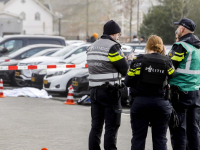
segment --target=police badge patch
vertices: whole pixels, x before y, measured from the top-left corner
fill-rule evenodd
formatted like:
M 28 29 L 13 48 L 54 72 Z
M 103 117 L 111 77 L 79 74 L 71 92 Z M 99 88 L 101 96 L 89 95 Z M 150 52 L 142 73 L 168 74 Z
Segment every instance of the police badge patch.
M 122 50 L 118 51 L 118 54 L 123 57 L 125 57 L 123 52 L 121 51 Z
M 170 50 L 168 54 L 169 57 L 171 57 L 176 53 L 172 50 Z

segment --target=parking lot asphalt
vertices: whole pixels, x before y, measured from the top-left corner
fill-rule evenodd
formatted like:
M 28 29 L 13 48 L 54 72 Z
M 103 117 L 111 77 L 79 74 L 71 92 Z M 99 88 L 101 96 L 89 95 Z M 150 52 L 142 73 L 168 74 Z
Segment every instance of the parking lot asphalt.
M 35 150 L 39 150 L 44 147 L 48 148 L 50 150 L 88 150 L 88 137 L 91 125 L 90 106 L 72 105 L 64 105 L 63 102 L 66 101 L 66 97 L 62 97 L 57 94 L 48 93 L 54 97 L 51 99 L 32 98 L 24 97 L 8 97 L 0 99 L 0 115 L 1 113 L 0 122 L 0 150 L 28 150 L 26 149 Z M 129 150 L 131 146 L 131 139 L 130 112 L 129 107 L 125 106 L 123 110 L 121 127 L 119 129 L 117 146 L 119 150 Z M 151 129 L 149 128 L 148 134 L 146 142 L 146 150 L 152 150 Z M 168 149 L 171 150 L 171 146 L 170 141 L 168 141 Z M 102 136 L 102 143 L 101 145 L 103 150 L 103 133 Z M 11 89 L 13 87 L 6 86 L 7 89 Z M 169 131 L 167 136 L 169 140 Z

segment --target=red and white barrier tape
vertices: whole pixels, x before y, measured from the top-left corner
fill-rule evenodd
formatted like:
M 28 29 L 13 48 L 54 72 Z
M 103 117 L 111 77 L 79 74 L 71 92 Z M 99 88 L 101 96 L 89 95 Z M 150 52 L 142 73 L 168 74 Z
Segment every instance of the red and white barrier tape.
M 73 68 L 88 68 L 88 65 L 86 64 L 77 65 L 71 64 L 67 64 L 63 65 L 38 65 L 22 66 L 0 66 L 0 70 L 28 70 L 43 69 L 58 69 Z

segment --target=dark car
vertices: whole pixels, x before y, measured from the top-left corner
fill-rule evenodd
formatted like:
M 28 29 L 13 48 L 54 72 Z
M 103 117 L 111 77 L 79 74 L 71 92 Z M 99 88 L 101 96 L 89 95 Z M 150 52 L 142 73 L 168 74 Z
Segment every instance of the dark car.
M 74 91 L 74 93 L 73 93 L 75 97 L 80 97 L 86 95 L 90 95 L 89 86 L 89 81 L 88 79 L 89 75 L 88 70 L 84 70 L 82 71 L 77 74 L 76 75 L 72 80 L 72 84 Z
M 87 70 L 85 70 L 81 72 L 76 75 L 72 80 L 72 85 L 74 90 L 73 95 L 76 97 L 80 97 L 86 95 L 90 95 L 89 86 L 89 78 L 88 80 L 89 74 Z M 126 86 L 122 89 L 120 89 L 121 97 L 121 103 L 123 104 L 127 104 L 128 101 L 127 100 L 129 99 L 128 92 L 129 92 L 127 87 Z M 122 78 L 122 84 L 124 80 Z
M 34 74 L 33 72 L 32 75 L 31 82 L 32 86 L 38 88 L 39 89 L 43 89 L 43 84 L 44 80 L 43 82 L 44 77 L 46 74 L 47 73 L 40 70 L 35 70 Z
M 123 43 L 123 45 L 131 46 L 133 49 L 143 50 L 145 48 L 146 44 L 147 43 Z
M 51 36 L 33 35 L 7 35 L 9 36 L 4 36 L 4 37 L 0 39 L 0 56 L 4 55 L 12 51 L 15 51 L 24 47 L 28 45 L 41 44 L 50 44 L 61 45 L 66 46 L 65 39 L 64 37 L 55 36 Z

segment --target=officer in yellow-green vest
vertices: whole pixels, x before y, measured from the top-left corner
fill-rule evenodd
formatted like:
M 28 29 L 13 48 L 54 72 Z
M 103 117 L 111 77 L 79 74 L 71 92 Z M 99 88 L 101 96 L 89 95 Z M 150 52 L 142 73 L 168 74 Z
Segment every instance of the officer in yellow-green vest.
M 186 150 L 186 145 L 189 150 L 199 150 L 200 146 L 200 131 L 199 127 L 200 119 L 199 112 L 200 114 L 200 90 L 199 92 L 200 84 L 200 41 L 197 36 L 193 35 L 196 25 L 191 19 L 184 18 L 179 22 L 173 23 L 178 26 L 176 33 L 178 35 L 179 41 L 174 44 L 171 51 L 168 54 L 171 59 L 174 66 L 176 70 L 176 75 L 171 79 L 169 81 L 172 91 L 172 104 L 177 113 L 179 120 L 179 125 L 176 127 L 170 127 L 171 139 L 173 150 Z

